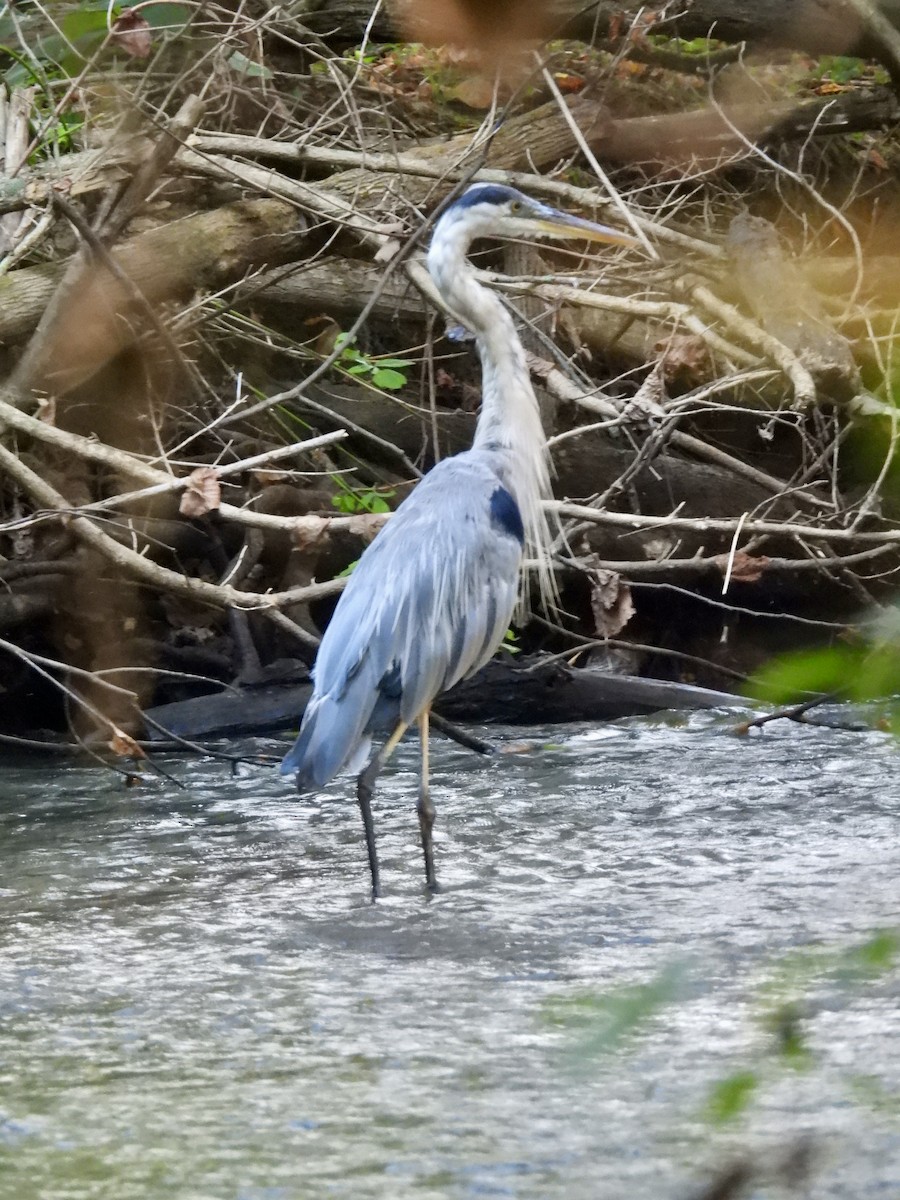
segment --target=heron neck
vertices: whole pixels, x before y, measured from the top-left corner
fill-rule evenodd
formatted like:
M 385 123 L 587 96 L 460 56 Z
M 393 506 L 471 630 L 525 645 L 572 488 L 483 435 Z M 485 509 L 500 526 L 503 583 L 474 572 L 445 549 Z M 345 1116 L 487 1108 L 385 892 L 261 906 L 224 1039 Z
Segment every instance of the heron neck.
M 546 444 L 537 401 L 530 379 L 523 348 L 511 316 L 498 298 L 489 289 L 479 284 L 467 263 L 464 269 L 451 272 L 438 270 L 436 281 L 443 294 L 466 328 L 474 332 L 482 366 L 482 402 L 472 448 L 496 452 L 504 461 L 500 469 L 511 476 L 507 482 L 522 507 L 524 498 L 519 491 L 531 492 L 534 497 L 543 498 L 549 491 Z
M 496 295 L 479 283 L 464 256 L 468 245 L 453 247 L 454 253 L 429 255 L 429 268 L 445 300 L 467 328 L 475 333 L 482 366 L 482 403 L 472 448 L 490 454 L 497 474 L 515 498 L 523 518 L 529 551 L 539 559 L 541 591 L 545 598 L 553 595 L 552 576 L 549 569 L 547 552 L 551 539 L 542 501 L 550 495 L 549 460 L 537 399 L 531 384 L 523 348 L 511 316 Z

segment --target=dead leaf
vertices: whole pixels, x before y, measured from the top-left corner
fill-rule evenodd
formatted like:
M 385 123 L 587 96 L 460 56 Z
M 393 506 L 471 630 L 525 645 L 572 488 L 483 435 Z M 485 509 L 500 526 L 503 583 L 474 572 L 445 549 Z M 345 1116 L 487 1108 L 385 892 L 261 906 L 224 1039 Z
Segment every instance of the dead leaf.
M 627 624 L 635 612 L 629 586 L 617 572 L 605 569 L 597 569 L 593 574 L 591 585 L 591 604 L 597 637 L 615 637 Z
M 323 314 L 308 319 L 303 323 L 308 327 L 319 327 L 315 337 L 314 347 L 317 354 L 327 358 L 334 350 L 336 341 L 342 330 L 341 326 L 331 317 Z
M 667 396 L 661 362 L 657 362 L 641 384 L 634 396 L 630 398 L 624 410 L 631 420 L 638 415 L 649 420 L 660 419 L 665 416 L 665 403 Z
M 710 365 L 709 351 L 706 344 L 700 336 L 693 334 L 674 334 L 669 338 L 656 344 L 654 349 L 661 354 L 661 363 L 666 383 L 688 386 L 698 383 L 708 376 Z
M 146 758 L 146 754 L 134 738 L 113 724 L 113 734 L 108 743 L 109 747 L 116 756 L 142 759 Z
M 763 555 L 752 555 L 744 551 L 736 551 L 733 556 L 726 554 L 721 554 L 714 557 L 714 561 L 725 577 L 728 573 L 730 561 L 731 565 L 729 579 L 733 582 L 755 583 L 762 577 L 769 564 L 769 558 Z
M 54 427 L 56 423 L 56 396 L 48 396 L 39 399 L 37 414 L 38 420 Z
M 189 483 L 183 494 L 179 507 L 180 514 L 188 518 L 195 519 L 206 515 L 210 512 L 218 509 L 221 501 L 221 487 L 216 469 L 211 467 L 201 467 L 194 470 L 189 477 Z
M 132 8 L 123 10 L 113 24 L 110 36 L 111 40 L 129 56 L 137 58 L 148 58 L 152 50 L 152 39 L 150 26 L 147 20 Z
M 830 95 L 843 93 L 852 89 L 848 85 L 840 84 L 834 81 L 826 80 L 814 87 L 813 91 L 819 95 Z
M 282 483 L 284 479 L 284 472 L 264 469 L 257 469 L 251 472 L 252 476 L 262 490 L 263 489 Z
M 491 107 L 494 96 L 494 83 L 485 76 L 470 76 L 448 92 L 450 96 L 469 108 L 477 110 L 485 110 Z
M 303 551 L 316 546 L 329 536 L 330 519 L 312 514 L 308 514 L 298 518 L 291 531 L 291 541 L 296 549 Z
M 889 166 L 883 155 L 876 148 L 870 148 L 867 153 L 867 160 L 870 165 L 881 171 L 889 171 Z
M 569 72 L 555 72 L 553 77 L 560 91 L 565 94 L 571 94 L 579 92 L 585 87 L 585 81 L 582 77 Z

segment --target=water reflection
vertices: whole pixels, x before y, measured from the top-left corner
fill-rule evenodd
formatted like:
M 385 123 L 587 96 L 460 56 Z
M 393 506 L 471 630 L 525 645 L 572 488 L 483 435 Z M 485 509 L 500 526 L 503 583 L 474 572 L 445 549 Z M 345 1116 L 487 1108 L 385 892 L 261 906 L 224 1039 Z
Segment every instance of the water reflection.
M 358 812 L 338 784 L 325 796 L 299 802 L 273 773 L 247 768 L 234 780 L 220 762 L 170 761 L 188 792 L 164 783 L 134 792 L 94 767 L 16 765 L 0 779 L 0 929 L 0 1196 L 55 1200 L 99 1197 L 520 1197 L 677 1196 L 730 1146 L 778 1147 L 791 1132 L 812 1131 L 826 1149 L 815 1195 L 837 1198 L 889 1192 L 900 1176 L 900 1123 L 888 1104 L 859 1103 L 858 1075 L 875 1076 L 876 1096 L 898 1095 L 900 1034 L 895 975 L 845 992 L 819 980 L 808 1028 L 816 1068 L 772 1075 L 737 1135 L 714 1133 L 701 1114 L 711 1086 L 758 1056 L 765 1037 L 756 1020 L 776 962 L 804 947 L 859 942 L 874 928 L 898 925 L 900 758 L 885 736 L 770 727 L 763 736 L 735 740 L 725 720 L 704 716 L 543 731 L 531 752 L 481 760 L 445 742 L 433 756 L 439 896 L 425 896 L 414 812 L 416 748 L 402 750 L 375 803 L 386 899 L 372 907 Z M 578 1026 L 548 1019 L 548 1004 L 646 983 L 676 963 L 682 973 L 677 1000 L 654 1012 L 639 1035 L 610 1053 L 589 1050 Z

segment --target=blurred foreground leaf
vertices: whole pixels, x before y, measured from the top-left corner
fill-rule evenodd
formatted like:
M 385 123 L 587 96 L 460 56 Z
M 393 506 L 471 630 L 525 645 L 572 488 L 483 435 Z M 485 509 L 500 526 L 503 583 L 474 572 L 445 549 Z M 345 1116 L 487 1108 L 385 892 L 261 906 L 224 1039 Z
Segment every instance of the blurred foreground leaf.
M 759 1078 L 755 1072 L 747 1070 L 736 1072 L 722 1079 L 715 1084 L 707 1102 L 706 1116 L 714 1125 L 723 1124 L 742 1114 L 750 1104 L 758 1088 Z
M 626 1038 L 640 1030 L 659 1010 L 683 996 L 685 973 L 681 966 L 675 965 L 665 969 L 648 983 L 624 987 L 608 993 L 591 993 L 562 997 L 551 997 L 542 1005 L 541 1018 L 546 1024 L 562 1027 L 579 1034 L 577 1052 L 581 1058 L 607 1053 L 617 1048 Z

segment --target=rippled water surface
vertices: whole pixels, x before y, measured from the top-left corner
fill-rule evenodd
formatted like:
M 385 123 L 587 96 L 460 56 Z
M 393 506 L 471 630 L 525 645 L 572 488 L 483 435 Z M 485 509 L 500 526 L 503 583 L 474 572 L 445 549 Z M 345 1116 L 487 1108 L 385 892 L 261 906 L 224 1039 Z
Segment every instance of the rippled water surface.
M 439 896 L 425 897 L 414 816 L 416 746 L 403 746 L 375 801 L 386 898 L 370 905 L 359 815 L 343 786 L 301 803 L 271 770 L 244 766 L 235 778 L 221 761 L 165 760 L 186 791 L 166 782 L 128 791 L 102 768 L 6 762 L 0 783 L 0 1196 L 28 1200 L 376 1197 L 680 1198 L 735 1153 L 772 1161 L 802 1135 L 813 1141 L 815 1197 L 900 1197 L 900 989 L 896 972 L 849 980 L 827 964 L 880 929 L 900 926 L 900 751 L 886 736 L 770 726 L 760 735 L 736 739 L 726 718 L 706 713 L 678 723 L 665 718 L 543 730 L 530 751 L 484 760 L 439 741 L 432 755 Z M 706 1105 L 715 1085 L 738 1071 L 752 1071 L 758 1084 L 746 1115 L 724 1131 L 711 1126 Z M 794 1000 L 809 1054 L 788 1067 L 762 1017 L 779 1003 L 778 985 Z M 637 986 L 661 980 L 663 1000 L 632 1030 Z M 627 1032 L 617 1041 L 602 1013 L 610 995 Z M 763 1181 L 755 1195 L 784 1195 Z

